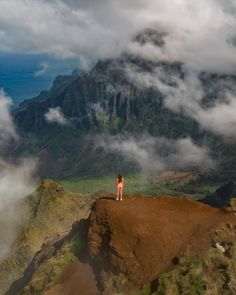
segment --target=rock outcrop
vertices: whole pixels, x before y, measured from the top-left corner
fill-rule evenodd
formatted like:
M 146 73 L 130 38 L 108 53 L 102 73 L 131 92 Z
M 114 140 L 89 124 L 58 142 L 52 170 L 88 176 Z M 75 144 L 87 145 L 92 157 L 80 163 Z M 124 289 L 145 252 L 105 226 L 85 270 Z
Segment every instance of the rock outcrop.
M 216 191 L 211 194 L 208 195 L 204 198 L 199 201 L 205 204 L 207 204 L 213 207 L 220 208 L 228 206 L 231 199 L 232 198 L 236 196 L 236 185 L 231 181 L 217 189 Z
M 232 212 L 236 213 L 236 198 L 231 198 L 229 202 L 229 204 L 227 208 L 227 210 Z
M 160 274 L 170 269 L 173 264 L 176 257 L 182 252 L 192 255 L 200 254 L 210 248 L 215 231 L 220 224 L 230 222 L 236 222 L 236 217 L 232 214 L 219 209 L 212 208 L 203 204 L 189 200 L 185 198 L 176 198 L 167 196 L 158 198 L 142 197 L 129 197 L 122 202 L 118 202 L 107 199 L 100 199 L 96 201 L 92 208 L 90 219 L 90 224 L 88 242 L 90 255 L 94 266 L 100 278 L 103 290 L 103 294 L 113 294 L 115 286 L 116 291 L 120 291 L 129 290 L 130 286 L 140 287 L 147 283 L 153 282 L 158 278 Z

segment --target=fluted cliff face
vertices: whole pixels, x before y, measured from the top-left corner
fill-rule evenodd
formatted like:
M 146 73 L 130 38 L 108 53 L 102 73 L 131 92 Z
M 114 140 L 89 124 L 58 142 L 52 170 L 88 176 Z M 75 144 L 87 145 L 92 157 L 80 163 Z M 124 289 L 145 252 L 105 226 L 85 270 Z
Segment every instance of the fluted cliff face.
M 225 143 L 222 139 L 207 131 L 203 130 L 195 120 L 187 116 L 183 110 L 177 113 L 166 107 L 164 97 L 158 86 L 144 85 L 138 82 L 138 76 L 143 73 L 148 74 L 150 78 L 154 77 L 156 68 L 167 76 L 173 76 L 182 79 L 184 75 L 183 64 L 176 62 L 153 62 L 125 51 L 121 56 L 114 59 L 101 60 L 87 73 L 76 72 L 70 76 L 63 76 L 57 77 L 50 91 L 42 93 L 37 97 L 21 104 L 13 113 L 14 120 L 19 131 L 24 136 L 24 141 L 13 147 L 14 153 L 28 153 L 38 156 L 40 165 L 40 174 L 44 177 L 67 177 L 80 174 L 89 175 L 100 173 L 107 173 L 112 168 L 106 169 L 109 165 L 107 160 L 108 156 L 92 150 L 96 134 L 104 133 L 109 134 L 118 134 L 126 132 L 129 136 L 146 133 L 152 136 L 163 136 L 167 138 L 183 138 L 188 136 L 197 142 L 203 143 L 207 142 L 214 152 L 216 157 L 223 158 L 222 162 L 227 163 L 235 159 L 234 150 L 231 144 Z M 220 92 L 223 85 L 233 85 L 236 80 L 235 76 L 230 76 L 202 73 L 200 79 L 206 95 L 202 102 L 206 107 L 214 105 L 214 101 Z M 148 29 L 133 40 L 142 46 L 149 44 L 160 47 L 164 46 L 163 34 Z M 59 108 L 65 119 L 66 124 L 59 124 L 47 121 L 45 115 L 49 110 Z M 118 172 L 120 165 L 113 156 L 113 170 Z M 232 164 L 227 166 L 228 175 L 232 175 Z M 229 154 L 230 161 L 226 160 Z M 129 76 L 132 71 L 132 78 Z
M 162 110 L 161 96 L 159 92 L 153 89 L 141 89 L 131 83 L 128 79 L 123 69 L 122 61 L 109 60 L 107 61 L 100 61 L 90 73 L 82 75 L 71 81 L 65 86 L 59 88 L 54 85 L 50 92 L 41 94 L 38 98 L 27 102 L 22 105 L 13 113 L 16 124 L 22 130 L 27 132 L 38 132 L 45 128 L 50 128 L 44 117 L 49 108 L 60 107 L 65 117 L 72 120 L 75 126 L 82 130 L 89 130 L 95 127 L 105 128 L 103 127 L 123 128 L 128 122 L 132 122 L 135 126 L 147 125 L 146 121 L 151 119 Z
M 152 74 L 154 67 L 158 66 L 161 71 L 179 76 L 183 76 L 182 65 L 176 62 L 158 62 L 149 61 L 144 58 L 132 54 L 127 51 L 123 53 L 118 57 L 114 59 L 99 60 L 95 66 L 88 73 L 82 73 L 76 72 L 70 76 L 61 76 L 57 77 L 50 91 L 41 93 L 38 97 L 27 101 L 21 104 L 19 108 L 12 113 L 18 128 L 24 132 L 36 134 L 52 128 L 45 120 L 44 114 L 51 108 L 60 107 L 64 116 L 70 120 L 71 126 L 69 127 L 85 131 L 111 129 L 116 131 L 129 129 L 146 130 L 158 134 L 168 134 L 171 136 L 178 133 L 186 135 L 189 124 L 191 120 L 173 113 L 164 108 L 163 103 L 163 94 L 155 87 L 148 87 L 130 77 L 130 73 L 134 74 L 136 70 L 141 73 L 143 72 Z M 163 34 L 153 30 L 146 30 L 135 37 L 133 42 L 142 46 L 148 44 L 159 47 L 164 45 Z M 198 128 L 192 122 L 191 126 L 196 133 Z M 181 131 L 176 129 L 176 122 L 181 125 L 177 128 L 183 127 Z

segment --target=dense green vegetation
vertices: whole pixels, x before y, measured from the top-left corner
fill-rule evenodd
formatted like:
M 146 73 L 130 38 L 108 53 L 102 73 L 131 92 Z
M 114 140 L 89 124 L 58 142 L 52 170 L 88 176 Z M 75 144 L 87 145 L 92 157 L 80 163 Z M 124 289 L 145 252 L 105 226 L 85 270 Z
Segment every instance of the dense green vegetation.
M 227 250 L 226 254 L 215 248 L 210 248 L 205 255 L 201 256 L 191 257 L 182 254 L 179 258 L 179 262 L 176 268 L 167 273 L 163 274 L 159 277 L 157 292 L 151 295 L 176 295 L 180 294 L 203 295 L 214 294 L 231 295 L 235 294 L 235 284 L 236 266 L 235 262 L 236 248 L 236 244 L 225 235 L 221 240 Z M 231 232 L 231 236 L 236 234 Z M 217 237 L 214 239 L 218 240 Z
M 95 200 L 97 196 L 89 198 L 81 194 L 76 194 L 69 192 L 59 185 L 49 180 L 45 180 L 32 195 L 28 196 L 22 206 L 28 208 L 27 211 L 24 207 L 23 214 L 27 215 L 27 220 L 24 220 L 25 226 L 20 232 L 16 241 L 9 255 L 0 265 L 0 286 L 1 294 L 8 290 L 11 284 L 22 276 L 24 272 L 36 253 L 40 250 L 42 245 L 47 237 L 52 239 L 56 238 L 58 233 L 63 233 L 66 231 L 70 230 L 72 224 L 78 220 L 87 218 L 89 214 L 91 205 Z M 75 237 L 73 244 L 66 253 L 58 254 L 61 255 L 60 262 L 58 259 L 58 267 L 55 261 L 55 269 L 52 270 L 52 275 L 48 277 L 48 280 L 54 279 L 55 275 L 61 271 L 61 266 L 68 263 L 75 258 L 74 253 L 77 253 L 83 245 L 82 241 L 79 237 Z M 36 292 L 35 294 L 40 294 Z
M 30 282 L 24 289 L 20 294 L 22 295 L 39 294 L 43 294 L 45 290 L 49 288 L 59 280 L 61 275 L 63 271 L 67 265 L 78 260 L 77 256 L 79 252 L 84 246 L 84 242 L 81 238 L 79 234 L 77 234 L 68 242 L 53 256 L 44 263 L 40 265 L 40 266 L 34 274 L 34 275 Z

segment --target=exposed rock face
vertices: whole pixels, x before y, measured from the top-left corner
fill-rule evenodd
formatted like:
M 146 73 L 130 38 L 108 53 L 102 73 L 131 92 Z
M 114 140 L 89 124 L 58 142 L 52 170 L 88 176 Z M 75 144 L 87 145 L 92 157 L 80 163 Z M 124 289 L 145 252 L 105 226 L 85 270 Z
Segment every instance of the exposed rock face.
M 99 295 L 100 293 L 97 287 L 95 275 L 92 269 L 89 264 L 83 263 L 77 261 L 67 266 L 59 283 L 49 290 L 45 292 L 45 295 L 82 295 Z
M 150 43 L 154 45 L 155 46 L 161 47 L 165 44 L 164 39 L 163 37 L 167 34 L 163 33 L 162 33 L 156 30 L 150 29 L 145 29 L 145 30 L 141 32 L 135 37 L 134 41 L 142 45 L 144 45 Z
M 236 222 L 236 218 L 232 213 L 228 213 L 219 209 L 212 208 L 200 203 L 183 198 L 163 197 L 156 198 L 142 197 L 131 197 L 122 202 L 118 202 L 107 199 L 100 199 L 93 205 L 90 217 L 90 224 L 88 241 L 91 258 L 101 280 L 104 294 L 113 294 L 112 291 L 113 286 L 109 285 L 109 281 L 112 276 L 124 276 L 120 292 L 129 286 L 129 284 L 139 286 L 154 281 L 160 274 L 168 269 L 173 263 L 173 259 L 179 254 L 183 252 L 190 254 L 199 254 L 207 250 L 211 245 L 211 240 L 215 230 L 221 223 L 228 222 Z
M 229 205 L 227 209 L 229 209 L 227 210 L 235 213 L 236 213 L 236 198 L 231 198 L 229 202 Z
M 224 207 L 228 206 L 231 199 L 232 198 L 236 196 L 236 187 L 234 183 L 232 182 L 230 182 L 226 184 L 217 189 L 214 193 L 210 194 L 203 199 L 202 198 L 201 202 L 212 206 L 218 208 Z

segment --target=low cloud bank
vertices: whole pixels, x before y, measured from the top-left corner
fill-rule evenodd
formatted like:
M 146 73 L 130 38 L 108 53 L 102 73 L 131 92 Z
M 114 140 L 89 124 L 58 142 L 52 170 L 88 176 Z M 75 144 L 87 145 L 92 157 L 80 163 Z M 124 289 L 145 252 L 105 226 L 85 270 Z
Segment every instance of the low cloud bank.
M 40 61 L 39 68 L 34 74 L 36 77 L 40 77 L 45 75 L 47 73 L 50 66 L 49 62 L 45 61 L 42 61 L 41 63 Z
M 236 95 L 235 82 L 234 80 L 224 81 L 216 81 L 218 89 L 212 89 L 214 91 L 214 96 L 207 105 L 204 101 L 209 95 L 206 90 L 200 77 L 200 73 L 183 65 L 182 70 L 185 76 L 181 77 L 181 73 L 177 73 L 169 71 L 165 71 L 162 66 L 154 66 L 151 72 L 147 72 L 140 70 L 138 67 L 127 65 L 126 72 L 128 78 L 139 87 L 154 87 L 163 94 L 164 100 L 164 106 L 172 111 L 189 117 L 195 120 L 199 125 L 203 129 L 211 132 L 222 137 L 225 141 L 236 141 L 236 115 Z M 214 86 L 208 86 L 208 91 Z
M 9 249 L 17 234 L 23 217 L 19 207 L 19 201 L 23 199 L 27 195 L 32 192 L 35 186 L 35 175 L 37 167 L 37 161 L 34 159 L 23 158 L 25 159 L 15 159 L 15 163 L 9 163 L 8 161 L 4 160 L 1 154 L 7 147 L 10 141 L 17 141 L 18 137 L 9 110 L 11 103 L 11 99 L 5 94 L 3 90 L 0 90 L 0 128 L 1 132 L 0 141 L 0 262 L 4 259 L 8 253 Z
M 234 71 L 236 63 L 235 58 L 236 5 L 235 1 L 211 0 L 200 0 L 196 1 L 182 0 L 165 1 L 161 0 L 138 0 L 122 1 L 112 0 L 108 1 L 102 0 L 93 1 L 89 0 L 53 0 L 49 1 L 41 0 L 30 1 L 22 0 L 1 0 L 0 7 L 1 28 L 0 33 L 0 50 L 10 52 L 45 53 L 53 54 L 62 58 L 78 58 L 82 64 L 88 61 L 94 61 L 100 58 L 105 58 L 117 55 L 127 48 L 130 38 L 142 30 L 150 27 L 166 33 L 166 44 L 163 49 L 148 45 L 141 48 L 136 44 L 131 44 L 129 49 L 133 52 L 163 60 L 187 62 L 192 68 L 210 71 Z
M 201 146 L 194 143 L 190 137 L 176 140 L 159 137 L 155 137 L 145 134 L 142 135 L 137 138 L 125 134 L 123 135 L 118 135 L 114 136 L 108 135 L 103 135 L 98 138 L 97 142 L 97 146 L 102 146 L 106 152 L 118 152 L 128 161 L 135 162 L 144 173 L 154 173 L 166 170 L 167 169 L 193 169 L 197 168 L 202 171 L 205 172 L 215 168 L 216 164 L 211 157 L 209 149 L 205 145 Z
M 68 120 L 67 120 L 62 112 L 60 107 L 57 107 L 53 108 L 49 108 L 48 112 L 45 114 L 45 118 L 48 123 L 56 123 L 60 125 L 65 125 L 69 124 Z
M 20 210 L 19 205 L 19 201 L 33 191 L 35 187 L 35 180 L 33 176 L 35 172 L 36 168 L 36 161 L 32 159 L 23 159 L 19 161 L 16 165 L 9 164 L 1 159 L 0 160 L 0 170 L 1 168 L 0 177 L 0 262 L 5 258 L 9 250 L 12 243 L 15 239 L 17 235 L 23 219 L 26 217 L 21 215 L 23 214 Z
M 18 138 L 11 116 L 9 112 L 9 109 L 12 104 L 12 102 L 11 98 L 7 96 L 3 89 L 0 89 L 0 150 L 5 147 L 5 146 L 11 139 L 15 140 L 19 139 Z

